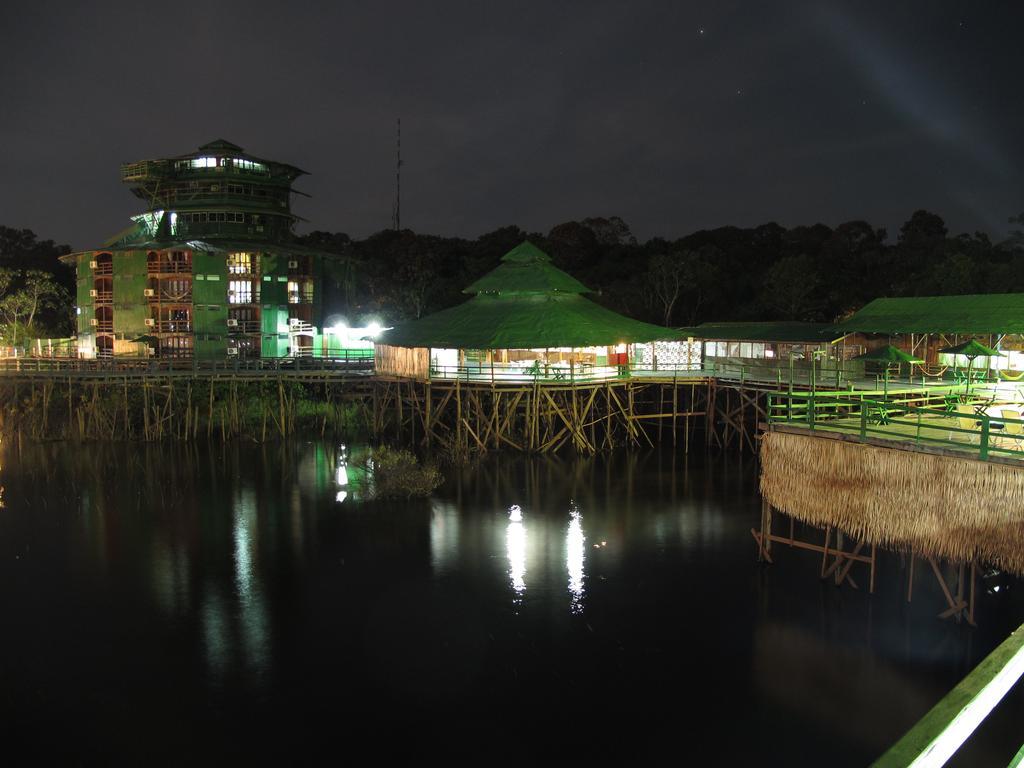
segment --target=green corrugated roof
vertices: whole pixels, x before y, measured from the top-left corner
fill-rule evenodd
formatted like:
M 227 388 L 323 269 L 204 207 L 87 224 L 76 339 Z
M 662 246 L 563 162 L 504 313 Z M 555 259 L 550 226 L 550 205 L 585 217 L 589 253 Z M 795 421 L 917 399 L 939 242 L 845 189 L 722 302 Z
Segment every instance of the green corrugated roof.
M 679 329 L 679 336 L 710 340 L 776 342 L 799 343 L 826 343 L 840 338 L 848 332 L 840 330 L 833 324 L 783 321 L 773 322 L 728 322 L 706 323 L 693 327 Z
M 463 293 L 496 292 L 500 293 L 523 292 L 558 292 L 579 294 L 589 292 L 588 288 L 567 273 L 552 266 L 548 255 L 527 240 L 502 257 L 502 264 L 466 288 Z
M 479 294 L 462 304 L 398 326 L 382 335 L 380 343 L 396 346 L 471 349 L 512 349 L 608 345 L 678 338 L 677 331 L 624 317 L 577 294 L 576 293 L 516 293 L 511 295 Z
M 847 332 L 884 333 L 888 334 L 913 333 L 989 334 L 1012 333 L 1024 333 L 1024 294 L 1018 293 L 895 298 L 883 298 L 872 301 L 849 319 L 837 326 Z

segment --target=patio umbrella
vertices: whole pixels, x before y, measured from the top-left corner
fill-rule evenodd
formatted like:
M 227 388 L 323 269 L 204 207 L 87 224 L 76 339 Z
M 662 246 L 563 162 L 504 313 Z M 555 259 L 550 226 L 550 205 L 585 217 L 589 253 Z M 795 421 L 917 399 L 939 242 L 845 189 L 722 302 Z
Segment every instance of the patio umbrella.
M 852 359 L 859 360 L 872 361 L 901 364 L 904 363 L 923 363 L 924 361 L 905 352 L 892 345 L 885 345 L 885 346 L 875 349 L 855 357 Z
M 888 365 L 893 363 L 900 364 L 906 363 L 911 364 L 925 362 L 921 359 L 913 356 L 905 352 L 890 344 L 883 346 L 860 355 L 853 358 L 855 360 L 861 360 L 886 363 L 884 382 L 884 393 L 887 397 L 888 369 Z
M 970 340 L 950 347 L 940 349 L 939 352 L 947 354 L 962 355 L 968 358 L 969 362 L 969 369 L 965 394 L 969 393 L 973 370 L 973 362 L 976 357 L 983 357 L 1004 356 L 1003 353 L 982 344 L 975 339 Z

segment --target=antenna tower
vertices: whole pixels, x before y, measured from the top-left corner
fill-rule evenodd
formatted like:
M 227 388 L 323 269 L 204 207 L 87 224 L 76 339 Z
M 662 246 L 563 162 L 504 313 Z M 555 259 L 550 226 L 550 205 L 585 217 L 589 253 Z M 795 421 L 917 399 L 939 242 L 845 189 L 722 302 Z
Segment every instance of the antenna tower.
M 393 206 L 393 227 L 398 232 L 401 228 L 401 223 L 400 219 L 401 209 L 401 181 L 400 177 L 402 164 L 401 153 L 401 121 L 398 117 L 397 124 L 396 163 L 396 189 L 395 200 Z

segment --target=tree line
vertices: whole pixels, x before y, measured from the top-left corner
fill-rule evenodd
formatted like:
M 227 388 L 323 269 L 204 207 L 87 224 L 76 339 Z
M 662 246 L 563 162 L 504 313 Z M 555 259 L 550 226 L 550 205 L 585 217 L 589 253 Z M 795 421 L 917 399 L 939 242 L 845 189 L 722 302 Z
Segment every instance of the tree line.
M 51 240 L 40 240 L 32 230 L 11 228 L 0 225 L 0 341 L 8 345 L 23 345 L 34 338 L 66 338 L 73 335 L 75 327 L 75 276 L 73 268 L 59 262 L 59 257 L 71 252 L 70 246 L 57 244 Z
M 591 288 L 593 300 L 632 317 L 668 326 L 686 326 L 708 321 L 778 320 L 831 321 L 842 319 L 876 297 L 981 293 L 1024 292 L 1024 213 L 1010 220 L 1014 227 L 1006 241 L 994 242 L 984 233 L 951 235 L 941 216 L 919 209 L 901 227 L 893 243 L 885 230 L 858 219 L 831 228 L 821 224 L 785 228 L 773 222 L 750 228 L 728 227 L 699 231 L 674 240 L 655 238 L 640 243 L 620 217 L 591 218 L 559 224 L 546 233 L 529 233 L 516 226 L 503 227 L 474 239 L 419 234 L 409 230 L 385 230 L 358 241 L 343 233 L 316 231 L 297 238 L 299 244 L 327 252 L 323 301 L 328 320 L 358 324 L 374 319 L 390 322 L 416 318 L 466 300 L 463 288 L 499 264 L 501 256 L 527 238 L 551 255 L 554 263 Z M 27 230 L 0 226 L 0 332 L 6 344 L 19 344 L 36 337 L 65 337 L 75 332 L 74 270 L 58 260 L 72 250 Z
M 502 255 L 527 238 L 551 255 L 554 263 L 594 290 L 591 299 L 635 318 L 669 326 L 686 326 L 708 321 L 778 320 L 831 321 L 843 319 L 876 297 L 1024 292 L 1024 214 L 1009 221 L 1016 226 L 1007 240 L 995 243 L 984 233 L 951 235 L 941 216 L 919 209 L 901 227 L 894 243 L 889 241 L 886 230 L 857 219 L 831 228 L 822 224 L 785 228 L 773 222 L 752 228 L 726 227 L 699 231 L 673 241 L 658 237 L 639 243 L 621 217 L 593 218 L 559 224 L 546 233 L 529 233 L 510 225 L 472 240 L 423 235 L 408 230 L 380 232 L 360 241 L 341 233 L 315 232 L 300 238 L 303 244 L 336 254 L 328 274 L 326 307 L 336 307 L 351 323 L 370 315 L 390 321 L 419 317 L 463 301 L 462 288 L 497 265 Z

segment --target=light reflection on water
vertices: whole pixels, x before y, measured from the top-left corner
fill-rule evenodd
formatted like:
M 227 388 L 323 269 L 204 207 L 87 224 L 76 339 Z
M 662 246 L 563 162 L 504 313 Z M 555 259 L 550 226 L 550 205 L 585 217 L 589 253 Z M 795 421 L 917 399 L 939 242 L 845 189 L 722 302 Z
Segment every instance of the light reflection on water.
M 525 576 L 526 572 L 526 531 L 524 522 L 513 520 L 508 523 L 506 531 L 506 547 L 509 566 L 509 575 L 513 592 L 515 593 L 514 602 L 520 603 L 526 588 Z
M 568 587 L 571 597 L 571 609 L 574 614 L 582 613 L 583 607 L 584 583 L 584 568 L 586 540 L 582 526 L 582 518 L 576 503 L 571 503 L 570 518 L 566 535 L 566 567 L 568 574 Z
M 422 699 L 501 713 L 509 704 L 568 709 L 595 703 L 615 711 L 659 700 L 666 688 L 706 691 L 706 712 L 693 714 L 692 727 L 726 738 L 740 729 L 760 744 L 782 733 L 777 758 L 791 765 L 827 752 L 841 765 L 870 763 L 876 746 L 899 733 L 1000 639 L 983 626 L 970 632 L 935 620 L 926 583 L 909 609 L 882 568 L 875 596 L 819 587 L 815 564 L 787 551 L 771 569 L 756 565 L 748 531 L 759 515 L 756 468 L 731 459 L 689 466 L 680 458 L 619 454 L 604 460 L 494 456 L 452 476 L 428 502 L 364 503 L 361 490 L 370 486 L 365 449 L 317 442 L 284 446 L 177 447 L 169 446 L 39 447 L 15 461 L 3 456 L 4 513 L 0 517 L 0 606 L 18 618 L 0 656 L 0 715 L 27 717 L 25 704 L 46 697 L 77 713 L 75 719 L 43 711 L 38 722 L 104 734 L 103 724 L 125 714 L 112 700 L 139 702 L 128 723 L 141 740 L 157 741 L 164 721 L 149 714 L 164 701 L 175 701 L 174 721 L 186 729 L 202 727 L 213 700 L 236 733 L 255 727 L 245 718 L 256 711 L 266 729 L 369 703 L 379 712 L 406 711 Z M 835 713 L 821 707 L 823 678 L 829 689 L 856 692 L 835 700 Z M 873 717 L 871 701 L 908 702 Z M 521 504 L 519 520 L 509 513 L 512 500 Z

